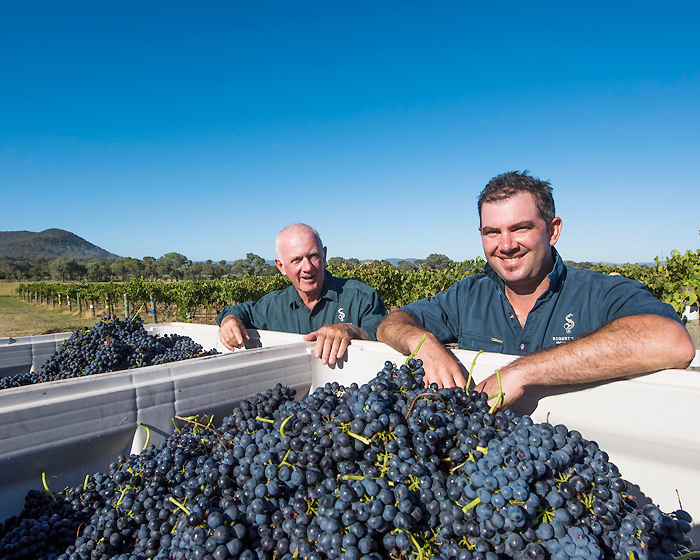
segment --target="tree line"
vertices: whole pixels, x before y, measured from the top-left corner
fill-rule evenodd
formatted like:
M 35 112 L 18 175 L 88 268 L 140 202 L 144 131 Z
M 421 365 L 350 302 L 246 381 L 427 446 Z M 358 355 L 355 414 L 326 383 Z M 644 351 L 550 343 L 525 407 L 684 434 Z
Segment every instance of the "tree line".
M 224 260 L 220 261 L 193 262 L 184 255 L 171 251 L 159 258 L 147 256 L 142 259 L 130 258 L 123 258 L 111 260 L 97 259 L 84 260 L 62 257 L 50 260 L 36 259 L 0 259 L 0 280 L 13 281 L 36 281 L 55 280 L 63 282 L 70 281 L 87 281 L 92 282 L 127 281 L 137 278 L 142 278 L 149 281 L 164 280 L 213 280 L 221 278 L 241 279 L 245 276 L 267 276 L 279 274 L 275 266 L 267 264 L 263 258 L 253 253 L 248 253 L 245 258 L 228 263 Z
M 170 252 L 157 259 L 150 256 L 139 259 L 129 257 L 111 260 L 99 259 L 82 260 L 65 257 L 60 257 L 51 260 L 43 259 L 18 259 L 4 258 L 0 259 L 0 280 L 11 281 L 85 281 L 94 282 L 127 281 L 140 278 L 148 281 L 169 280 L 175 281 L 190 280 L 242 279 L 246 276 L 272 276 L 280 274 L 276 267 L 267 263 L 262 257 L 253 253 L 247 253 L 246 258 L 236 260 L 230 263 L 224 260 L 199 262 L 192 261 L 185 256 L 176 252 Z M 394 267 L 402 272 L 425 270 L 446 270 L 456 263 L 443 254 L 433 253 L 424 259 L 408 260 L 399 260 L 395 266 L 387 260 L 377 261 L 380 265 Z M 329 266 L 353 268 L 362 264 L 360 260 L 355 258 L 332 257 L 328 261 Z

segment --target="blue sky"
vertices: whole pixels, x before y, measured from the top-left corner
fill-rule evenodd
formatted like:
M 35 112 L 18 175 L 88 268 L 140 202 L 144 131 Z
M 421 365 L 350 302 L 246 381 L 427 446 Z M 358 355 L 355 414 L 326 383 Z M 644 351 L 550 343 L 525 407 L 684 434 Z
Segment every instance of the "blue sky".
M 526 169 L 551 183 L 564 228 L 558 247 L 564 258 L 579 261 L 642 262 L 700 246 L 698 208 L 700 182 L 700 2 L 490 2 L 72 2 L 60 2 L 0 2 L 0 230 L 66 229 L 114 253 L 139 258 L 177 251 L 194 260 L 243 258 L 248 251 L 272 259 L 274 236 L 281 227 L 298 220 L 316 226 L 332 256 L 368 258 L 423 257 L 435 251 L 459 261 L 481 255 L 475 198 L 491 177 L 505 171 Z

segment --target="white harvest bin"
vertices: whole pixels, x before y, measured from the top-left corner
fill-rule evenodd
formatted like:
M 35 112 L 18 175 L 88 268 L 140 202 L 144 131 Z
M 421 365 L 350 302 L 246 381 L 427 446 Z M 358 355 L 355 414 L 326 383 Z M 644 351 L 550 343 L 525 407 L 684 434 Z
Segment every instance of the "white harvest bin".
M 10 376 L 16 374 L 39 370 L 46 360 L 56 352 L 62 342 L 70 337 L 72 332 L 22 337 L 0 337 L 0 377 Z M 144 325 L 146 331 L 150 334 L 156 335 L 175 334 L 188 336 L 206 350 L 215 349 L 223 353 L 229 353 L 218 338 L 218 326 L 173 322 L 148 325 Z M 251 340 L 246 342 L 246 349 L 262 347 L 269 347 L 301 340 L 300 335 L 270 331 L 258 331 L 250 330 Z
M 239 401 L 280 383 L 297 389 L 298 398 L 326 382 L 337 381 L 344 385 L 369 381 L 383 366 L 385 360 L 400 363 L 406 358 L 382 343 L 353 341 L 344 360 L 333 366 L 324 366 L 313 357 L 314 343 L 304 342 L 301 335 L 250 330 L 250 349 L 174 363 L 2 391 L 0 395 L 0 521 L 20 511 L 27 490 L 41 488 L 41 473 L 45 470 L 51 490 L 81 483 L 86 475 L 105 469 L 121 453 L 139 452 L 145 441 L 147 431 L 138 424 L 149 425 L 151 442 L 156 443 L 173 430 L 172 417 L 208 413 L 220 421 Z M 530 414 L 536 422 L 562 423 L 581 432 L 584 438 L 597 441 L 628 480 L 638 486 L 632 490 L 641 504 L 654 500 L 665 512 L 679 508 L 678 496 L 695 521 L 690 537 L 700 542 L 700 430 L 700 375 L 689 370 L 668 370 L 648 375 L 586 387 L 569 387 L 568 393 L 557 389 L 529 391 L 513 407 L 517 415 Z M 218 340 L 216 326 L 175 323 L 150 327 L 151 332 L 186 334 L 209 350 Z M 477 359 L 473 377 L 477 383 L 517 357 L 508 355 L 483 353 Z M 468 370 L 477 353 L 455 349 L 454 355 Z M 0 338 L 0 365 L 6 349 Z

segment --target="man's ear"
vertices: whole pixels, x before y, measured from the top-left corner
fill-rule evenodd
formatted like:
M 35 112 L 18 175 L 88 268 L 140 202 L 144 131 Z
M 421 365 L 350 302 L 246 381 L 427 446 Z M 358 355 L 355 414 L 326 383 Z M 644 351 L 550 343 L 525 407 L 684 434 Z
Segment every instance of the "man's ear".
M 287 276 L 284 265 L 281 260 L 277 259 L 274 260 L 276 261 L 274 261 L 277 268 L 283 276 Z
M 562 221 L 560 217 L 555 217 L 552 221 L 549 227 L 550 243 L 552 247 L 556 244 L 561 233 L 562 227 Z

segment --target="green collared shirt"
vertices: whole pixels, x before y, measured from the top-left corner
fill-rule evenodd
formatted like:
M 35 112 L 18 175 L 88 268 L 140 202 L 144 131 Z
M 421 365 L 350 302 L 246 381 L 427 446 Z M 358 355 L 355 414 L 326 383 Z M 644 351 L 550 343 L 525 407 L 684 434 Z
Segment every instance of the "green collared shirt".
M 324 282 L 321 296 L 312 311 L 304 304 L 294 286 L 268 293 L 256 302 L 249 301 L 233 306 L 225 306 L 216 319 L 218 325 L 226 315 L 234 314 L 239 317 L 247 328 L 251 328 L 305 334 L 315 331 L 326 325 L 341 323 L 349 324 L 363 329 L 372 340 L 376 340 L 376 330 L 386 314 L 386 309 L 378 293 L 367 285 L 357 280 L 333 277 L 326 269 L 324 276 Z

